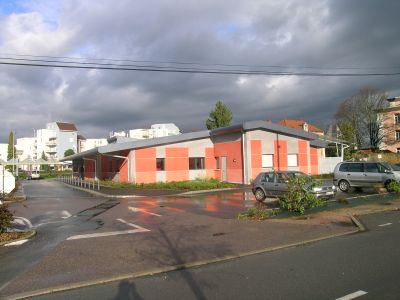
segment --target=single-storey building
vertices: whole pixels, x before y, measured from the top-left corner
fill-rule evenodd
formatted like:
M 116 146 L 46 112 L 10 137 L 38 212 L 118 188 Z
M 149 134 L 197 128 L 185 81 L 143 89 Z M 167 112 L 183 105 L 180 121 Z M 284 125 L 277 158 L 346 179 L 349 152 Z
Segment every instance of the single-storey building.
M 173 136 L 141 140 L 124 140 L 120 143 L 117 137 L 107 145 L 99 147 L 64 158 L 63 160 L 72 160 L 74 172 L 85 178 L 109 179 L 123 182 L 148 183 L 172 181 L 193 180 L 197 178 L 215 178 L 222 181 L 247 184 L 263 170 L 297 170 L 310 174 L 318 174 L 318 166 L 321 153 L 318 149 L 326 147 L 326 143 L 318 139 L 318 135 L 301 130 L 291 128 L 265 121 L 250 121 L 242 124 L 206 131 L 194 132 Z

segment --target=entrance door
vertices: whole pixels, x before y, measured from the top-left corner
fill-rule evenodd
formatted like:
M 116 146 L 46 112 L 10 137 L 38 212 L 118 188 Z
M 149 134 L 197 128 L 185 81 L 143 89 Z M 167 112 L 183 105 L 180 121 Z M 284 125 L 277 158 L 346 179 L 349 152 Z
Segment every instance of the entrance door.
M 227 181 L 227 161 L 226 157 L 221 157 L 221 181 Z

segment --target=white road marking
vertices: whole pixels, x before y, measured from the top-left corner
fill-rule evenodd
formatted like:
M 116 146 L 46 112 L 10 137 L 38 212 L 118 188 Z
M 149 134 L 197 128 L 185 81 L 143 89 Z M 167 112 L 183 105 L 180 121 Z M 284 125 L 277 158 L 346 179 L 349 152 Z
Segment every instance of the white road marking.
M 147 231 L 151 231 L 149 230 L 148 230 L 138 225 L 130 223 L 124 220 L 119 218 L 120 219 L 116 219 L 119 221 L 129 226 L 133 227 L 137 229 L 143 229 Z
M 67 238 L 67 240 L 74 240 L 79 239 L 92 238 L 110 236 L 128 234 L 139 233 L 144 232 L 148 232 L 151 230 L 142 227 L 135 224 L 129 223 L 122 219 L 117 219 L 117 220 L 130 226 L 136 228 L 136 229 L 129 230 L 115 231 L 99 233 L 87 234 L 78 235 L 72 236 Z
M 65 219 L 66 219 L 72 216 L 68 211 L 64 210 L 60 213 L 62 214 L 62 218 Z
M 14 223 L 18 223 L 16 224 L 28 226 L 28 228 L 32 228 L 33 227 L 31 222 L 27 219 L 23 217 L 18 217 L 14 216 L 13 224 Z
M 367 292 L 360 290 L 359 291 L 352 293 L 336 299 L 337 300 L 349 300 L 354 299 L 356 298 L 364 295 L 368 293 Z
M 14 246 L 21 245 L 28 241 L 28 239 L 24 239 L 22 240 L 21 240 L 9 243 L 4 245 L 5 246 Z
M 139 208 L 129 206 L 128 209 L 134 212 L 140 212 L 156 216 L 161 217 L 161 215 L 154 213 L 148 212 L 147 210 Z
M 386 224 L 383 224 L 377 225 L 381 227 L 392 225 L 392 223 L 384 223 Z

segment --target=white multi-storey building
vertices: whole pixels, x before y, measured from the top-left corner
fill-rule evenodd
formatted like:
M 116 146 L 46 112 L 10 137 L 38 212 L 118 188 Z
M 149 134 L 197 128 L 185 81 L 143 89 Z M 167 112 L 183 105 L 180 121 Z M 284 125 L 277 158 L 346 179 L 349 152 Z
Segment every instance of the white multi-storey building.
M 47 158 L 60 159 L 64 157 L 64 152 L 69 149 L 72 149 L 77 154 L 77 129 L 75 125 L 71 123 L 57 122 L 53 122 L 47 124 L 45 129 L 38 129 L 36 132 L 36 138 L 37 144 L 35 153 L 37 158 L 41 157 L 43 153 Z
M 24 160 L 28 158 L 32 159 L 36 159 L 36 153 L 35 155 L 36 149 L 36 138 L 32 137 L 26 137 L 22 138 L 17 138 L 15 147 L 17 150 L 18 159 L 21 161 Z
M 81 136 L 80 135 L 78 139 L 79 143 L 78 152 L 82 152 L 85 151 L 98 147 L 103 146 L 108 144 L 107 139 L 103 138 L 95 139 L 86 139 Z
M 6 143 L 0 143 L 0 159 L 4 161 L 7 161 L 8 151 L 8 144 Z
M 129 137 L 132 138 L 141 139 L 145 139 L 161 137 L 176 135 L 180 134 L 180 130 L 179 129 L 176 125 L 172 123 L 167 123 L 169 124 L 153 124 L 150 129 L 135 129 L 129 130 Z

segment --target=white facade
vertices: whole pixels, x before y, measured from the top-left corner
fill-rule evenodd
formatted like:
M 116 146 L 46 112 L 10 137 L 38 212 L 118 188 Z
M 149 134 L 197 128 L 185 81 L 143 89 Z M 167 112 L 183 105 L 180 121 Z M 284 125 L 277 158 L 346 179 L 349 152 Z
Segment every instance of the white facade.
M 179 129 L 176 125 L 172 123 L 167 123 L 169 124 L 153 124 L 150 129 L 135 129 L 129 130 L 129 137 L 131 138 L 142 139 L 146 139 L 162 137 L 171 136 L 180 134 L 180 130 Z
M 85 151 L 98 147 L 103 146 L 108 144 L 107 141 L 107 139 L 103 138 L 99 138 L 101 139 L 91 139 L 81 140 L 80 143 L 80 150 L 81 152 Z
M 132 129 L 134 130 L 129 130 L 129 136 L 130 138 L 143 139 L 154 138 L 154 134 L 152 129 Z
M 171 136 L 180 134 L 180 130 L 179 129 L 176 125 L 172 123 L 167 123 L 169 124 L 155 124 L 151 125 L 151 129 L 153 130 L 155 139 L 156 138 L 159 137 Z
M 55 122 L 46 124 L 46 129 L 38 129 L 36 132 L 36 139 L 37 141 L 35 154 L 37 159 L 41 158 L 43 151 L 47 158 L 60 159 L 64 157 L 64 152 L 69 149 L 72 149 L 77 154 L 77 132 L 74 124 Z
M 7 161 L 8 151 L 8 144 L 4 143 L 1 143 L 0 146 L 0 159 L 4 161 Z
M 23 138 L 19 138 L 16 140 L 16 144 L 15 146 L 17 150 L 18 158 L 21 161 L 27 158 L 33 159 L 35 158 L 35 154 L 36 138 L 30 137 L 27 137 Z

